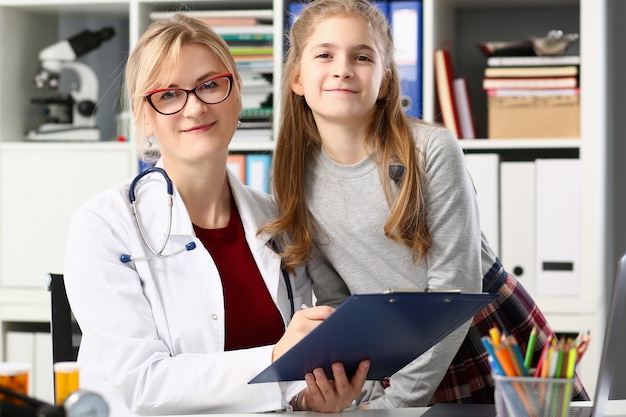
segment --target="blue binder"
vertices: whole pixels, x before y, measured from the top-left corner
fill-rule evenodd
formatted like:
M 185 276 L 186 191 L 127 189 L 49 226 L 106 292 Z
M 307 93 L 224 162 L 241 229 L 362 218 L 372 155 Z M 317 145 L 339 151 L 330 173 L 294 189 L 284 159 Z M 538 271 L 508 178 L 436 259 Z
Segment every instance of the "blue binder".
M 288 23 L 288 28 L 290 28 L 297 19 L 302 11 L 308 4 L 309 3 L 301 2 L 289 2 L 288 5 L 288 15 L 287 19 Z
M 266 193 L 270 193 L 270 175 L 272 159 L 272 154 L 256 154 L 250 153 L 246 155 L 245 164 L 246 184 L 252 188 Z
M 499 295 L 490 293 L 468 294 L 457 292 L 430 292 L 399 291 L 373 294 L 352 294 L 332 314 L 310 333 L 272 364 L 252 379 L 249 383 L 303 380 L 305 374 L 320 366 L 332 378 L 331 363 L 342 362 L 349 376 L 353 375 L 362 359 L 371 359 L 368 380 L 381 380 L 394 374 L 466 322 Z
M 404 112 L 411 116 L 421 118 L 423 112 L 422 85 L 422 65 L 423 31 L 422 27 L 423 15 L 423 5 L 421 1 L 392 0 L 389 4 L 389 14 L 396 52 L 396 61 L 400 79 Z
M 377 7 L 387 19 L 389 22 L 390 17 L 389 16 L 389 2 L 386 0 L 383 0 L 379 1 L 371 1 L 371 3 Z

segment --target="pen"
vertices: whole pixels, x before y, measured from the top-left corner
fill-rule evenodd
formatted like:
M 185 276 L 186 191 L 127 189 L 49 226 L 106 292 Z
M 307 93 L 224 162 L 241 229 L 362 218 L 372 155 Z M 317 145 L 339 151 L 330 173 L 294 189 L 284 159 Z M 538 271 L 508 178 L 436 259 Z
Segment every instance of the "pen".
M 524 361 L 525 369 L 530 370 L 532 363 L 533 356 L 537 338 L 537 329 L 535 325 L 534 325 L 531 331 L 529 338 Z
M 587 331 L 586 333 L 578 337 L 581 339 L 577 345 L 577 361 L 580 361 L 582 358 L 587 349 L 589 343 L 591 339 L 590 336 L 590 331 Z
M 515 368 L 511 358 L 505 346 L 500 345 L 494 347 L 495 354 L 506 376 L 517 376 Z
M 554 340 L 552 340 L 549 344 L 548 351 L 547 349 L 545 359 L 542 365 L 541 376 L 543 378 L 548 378 L 550 375 L 550 370 L 552 366 L 554 347 Z
M 536 368 L 535 372 L 533 376 L 535 377 L 539 377 L 540 376 L 542 372 L 543 366 L 547 361 L 547 356 L 548 350 L 551 344 L 552 337 L 550 334 L 546 340 L 541 352 L 540 355 L 539 361 Z
M 553 374 L 552 377 L 556 378 L 560 378 L 562 373 L 563 364 L 564 358 L 564 348 L 562 344 L 560 344 L 558 348 L 556 350 L 556 356 L 557 360 L 555 369 Z
M 523 357 L 519 346 L 515 338 L 511 336 L 509 341 L 516 359 L 515 363 L 519 364 L 519 376 L 528 376 L 528 368 L 525 366 Z
M 570 347 L 568 357 L 566 374 L 566 378 L 573 378 L 577 361 L 577 351 L 575 346 L 571 348 Z
M 493 346 L 499 346 L 501 343 L 501 335 L 499 329 L 494 325 L 489 331 L 490 336 L 493 343 Z
M 504 376 L 505 373 L 495 355 L 495 354 L 491 339 L 487 336 L 484 336 L 480 339 L 483 345 L 489 356 L 489 362 L 495 374 Z
M 553 347 L 552 349 L 551 347 L 550 360 L 550 366 L 548 372 L 548 377 L 552 378 L 556 377 L 556 370 L 558 365 L 559 359 L 559 354 L 558 347 Z

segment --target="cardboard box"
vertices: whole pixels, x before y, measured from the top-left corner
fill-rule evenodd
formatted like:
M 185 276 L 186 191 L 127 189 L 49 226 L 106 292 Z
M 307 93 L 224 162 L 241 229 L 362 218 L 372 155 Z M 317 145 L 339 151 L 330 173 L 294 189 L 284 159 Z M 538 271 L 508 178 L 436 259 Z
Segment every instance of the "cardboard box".
M 578 138 L 580 134 L 580 95 L 569 95 L 559 96 L 544 95 L 540 96 L 488 96 L 488 138 L 493 139 L 526 138 Z

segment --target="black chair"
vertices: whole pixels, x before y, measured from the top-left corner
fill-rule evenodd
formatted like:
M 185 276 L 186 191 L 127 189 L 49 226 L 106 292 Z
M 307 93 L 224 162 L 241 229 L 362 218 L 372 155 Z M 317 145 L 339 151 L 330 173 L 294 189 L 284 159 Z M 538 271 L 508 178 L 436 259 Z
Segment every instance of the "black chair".
M 65 361 L 76 361 L 82 333 L 79 326 L 72 313 L 66 293 L 63 274 L 59 274 L 49 273 L 47 289 L 51 292 L 51 328 L 52 346 L 53 350 L 52 355 L 54 363 Z

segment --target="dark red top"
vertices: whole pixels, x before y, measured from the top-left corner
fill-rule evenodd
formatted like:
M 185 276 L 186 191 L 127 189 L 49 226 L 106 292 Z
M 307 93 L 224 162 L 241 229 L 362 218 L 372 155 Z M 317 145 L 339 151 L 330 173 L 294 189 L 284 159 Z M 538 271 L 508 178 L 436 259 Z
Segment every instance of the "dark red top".
M 280 313 L 273 301 L 253 257 L 245 238 L 243 226 L 236 205 L 233 200 L 228 227 L 220 229 L 204 229 L 194 225 L 196 234 L 212 256 L 220 274 L 224 293 L 226 334 L 225 350 L 231 350 L 269 345 L 277 342 L 284 333 L 284 324 Z

